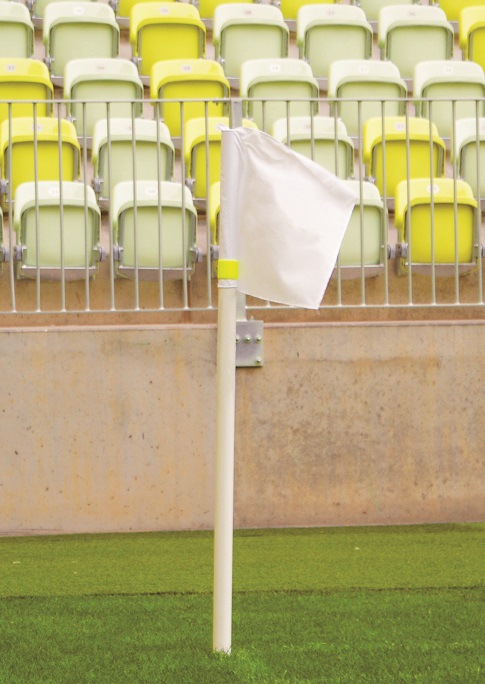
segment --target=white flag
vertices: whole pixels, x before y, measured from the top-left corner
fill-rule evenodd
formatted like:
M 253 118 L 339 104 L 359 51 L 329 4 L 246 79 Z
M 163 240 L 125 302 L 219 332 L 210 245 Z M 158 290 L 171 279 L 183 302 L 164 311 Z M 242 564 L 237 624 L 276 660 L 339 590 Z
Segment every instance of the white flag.
M 220 257 L 239 260 L 239 274 L 238 287 L 241 292 L 263 299 L 295 306 L 315 309 L 319 307 L 337 259 L 341 244 L 357 198 L 347 185 L 330 172 L 259 130 L 241 127 L 222 131 Z

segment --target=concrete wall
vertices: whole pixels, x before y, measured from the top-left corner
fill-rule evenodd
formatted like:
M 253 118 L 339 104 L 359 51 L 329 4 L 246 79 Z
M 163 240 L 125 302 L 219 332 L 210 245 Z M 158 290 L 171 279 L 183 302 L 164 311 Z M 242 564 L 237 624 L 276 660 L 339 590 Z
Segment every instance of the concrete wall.
M 237 369 L 235 525 L 239 527 L 371 524 L 484 520 L 484 446 L 485 321 L 418 323 L 339 323 L 265 326 L 265 366 L 261 369 Z M 213 325 L 200 326 L 15 329 L 0 331 L 2 382 L 0 468 L 0 534 L 9 534 L 211 528 L 213 521 L 216 330 Z

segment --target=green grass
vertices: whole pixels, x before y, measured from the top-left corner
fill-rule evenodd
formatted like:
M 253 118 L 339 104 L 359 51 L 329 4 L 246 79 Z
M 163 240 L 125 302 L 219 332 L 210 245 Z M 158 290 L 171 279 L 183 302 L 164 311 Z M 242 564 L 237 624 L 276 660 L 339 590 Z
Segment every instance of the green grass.
M 0 539 L 0 684 L 150 683 L 203 684 L 303 682 L 370 682 L 404 682 L 469 683 L 485 681 L 484 601 L 485 524 L 405 527 L 240 531 L 235 534 L 234 566 L 233 652 L 229 657 L 212 653 L 212 534 L 201 532 L 13 538 Z

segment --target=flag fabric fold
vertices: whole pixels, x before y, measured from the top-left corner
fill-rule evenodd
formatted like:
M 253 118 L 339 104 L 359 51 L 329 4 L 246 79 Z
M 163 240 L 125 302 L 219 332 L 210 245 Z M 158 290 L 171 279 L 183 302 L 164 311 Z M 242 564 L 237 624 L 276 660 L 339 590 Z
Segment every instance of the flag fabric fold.
M 315 309 L 319 307 L 336 263 L 341 244 L 357 198 L 344 182 L 327 170 L 259 130 L 241 127 L 222 131 L 222 142 L 220 240 L 220 257 L 239 260 L 238 289 L 243 293 L 274 302 L 300 307 Z

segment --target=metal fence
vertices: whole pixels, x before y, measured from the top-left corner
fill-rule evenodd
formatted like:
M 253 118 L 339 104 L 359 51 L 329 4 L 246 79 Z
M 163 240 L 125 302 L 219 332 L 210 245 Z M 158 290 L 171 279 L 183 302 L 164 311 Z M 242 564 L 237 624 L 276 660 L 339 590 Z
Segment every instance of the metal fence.
M 483 233 L 482 206 L 485 193 L 485 125 L 483 100 L 443 99 L 350 100 L 327 97 L 301 100 L 259 99 L 129 101 L 120 117 L 119 102 L 53 100 L 31 102 L 31 117 L 17 116 L 18 101 L 0 102 L 5 114 L 0 130 L 2 222 L 0 293 L 0 314 L 31 313 L 173 311 L 214 311 L 217 307 L 216 267 L 217 257 L 221 125 L 255 125 L 326 167 L 357 189 L 360 198 L 321 308 L 476 306 L 483 304 Z M 162 118 L 167 103 L 178 107 L 180 135 L 173 135 Z M 277 304 L 248 298 L 243 305 L 251 311 L 281 308 Z M 199 117 L 187 116 L 194 104 L 200 106 Z M 447 121 L 448 135 L 438 128 Z M 322 216 L 322 230 L 331 230 Z M 212 114 L 215 104 L 219 107 L 217 119 Z M 49 116 L 40 115 L 48 106 Z

